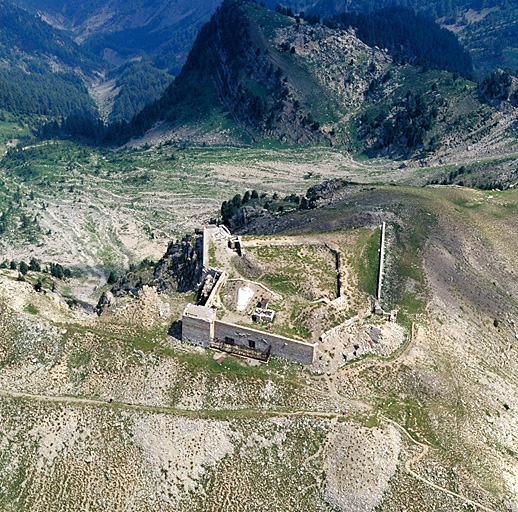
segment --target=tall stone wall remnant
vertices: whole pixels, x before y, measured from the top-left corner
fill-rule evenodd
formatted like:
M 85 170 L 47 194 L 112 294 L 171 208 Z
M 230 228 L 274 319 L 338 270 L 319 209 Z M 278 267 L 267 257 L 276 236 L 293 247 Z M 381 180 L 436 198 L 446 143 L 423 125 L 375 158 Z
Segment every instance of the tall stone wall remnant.
M 182 341 L 205 347 L 209 347 L 211 342 L 214 338 L 214 321 L 216 317 L 216 310 L 208 307 L 188 304 L 183 312 L 182 321 Z
M 385 238 L 386 224 L 387 223 L 383 222 L 381 227 L 380 252 L 377 289 L 377 294 L 376 298 L 379 302 L 381 300 L 381 296 L 383 277 L 384 264 L 385 242 Z
M 214 338 L 219 341 L 256 349 L 258 350 L 265 351 L 270 347 L 271 354 L 304 364 L 313 364 L 318 343 L 307 343 L 282 336 L 230 323 L 215 320 Z

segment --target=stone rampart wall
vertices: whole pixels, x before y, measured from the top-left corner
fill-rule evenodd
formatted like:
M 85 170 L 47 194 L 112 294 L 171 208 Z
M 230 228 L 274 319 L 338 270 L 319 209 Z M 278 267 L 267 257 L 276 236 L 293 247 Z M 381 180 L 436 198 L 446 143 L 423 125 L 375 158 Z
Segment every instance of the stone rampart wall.
M 378 276 L 377 289 L 377 293 L 376 297 L 379 302 L 381 299 L 382 284 L 383 278 L 384 264 L 385 242 L 385 236 L 386 224 L 387 223 L 383 222 L 381 228 L 380 247 L 379 251 L 380 255 L 379 263 Z
M 202 240 L 203 240 L 202 264 L 204 269 L 209 269 L 209 251 L 212 235 L 218 228 L 217 226 L 213 225 L 208 226 L 204 226 L 203 231 L 203 236 Z
M 250 347 L 250 341 L 254 342 L 255 349 L 265 350 L 271 345 L 271 354 L 301 363 L 306 364 L 312 364 L 314 360 L 316 352 L 317 344 L 306 343 L 281 336 L 234 324 L 218 321 L 214 321 L 214 338 L 219 341 L 225 342 L 227 338 L 231 338 L 237 346 L 241 346 Z
M 224 270 L 219 276 L 205 304 L 207 307 L 211 307 L 213 304 L 221 288 L 225 282 L 227 278 L 227 274 Z

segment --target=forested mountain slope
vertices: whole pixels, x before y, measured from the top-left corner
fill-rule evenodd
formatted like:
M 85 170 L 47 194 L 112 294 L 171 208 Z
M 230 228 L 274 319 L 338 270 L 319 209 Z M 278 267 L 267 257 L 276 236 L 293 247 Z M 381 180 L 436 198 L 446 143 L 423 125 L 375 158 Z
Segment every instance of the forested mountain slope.
M 100 65 L 96 57 L 80 47 L 66 34 L 53 28 L 38 18 L 6 1 L 1 1 L 0 6 L 0 17 L 2 24 L 0 32 L 0 109 L 5 109 L 15 113 L 51 115 L 68 115 L 72 113 L 84 114 L 93 112 L 95 108 L 81 77 L 93 75 Z
M 332 28 L 340 28 L 344 29 L 353 28 L 358 38 L 370 46 L 375 46 L 388 49 L 396 62 L 407 62 L 459 73 L 466 78 L 471 78 L 473 71 L 472 59 L 467 51 L 463 48 L 454 34 L 434 23 L 432 19 L 421 14 L 416 14 L 414 10 L 402 7 L 388 7 L 372 13 L 341 13 L 325 20 L 324 24 Z
M 431 16 L 440 24 L 456 33 L 462 42 L 471 52 L 477 73 L 481 77 L 496 69 L 505 67 L 518 68 L 518 4 L 512 0 L 399 0 L 395 2 L 391 0 L 311 0 L 304 2 L 291 1 L 277 2 L 272 0 L 266 4 L 273 7 L 278 3 L 295 8 L 296 13 L 301 9 L 325 18 L 346 12 L 372 12 L 395 5 L 407 7 Z
M 109 115 L 111 121 L 115 121 L 129 120 L 147 105 L 153 102 L 162 95 L 173 79 L 171 75 L 153 66 L 148 61 L 131 61 L 115 69 L 108 73 L 107 78 L 113 80 L 116 93 Z
M 68 0 L 12 0 L 18 5 L 27 9 L 55 27 L 66 29 L 83 50 L 72 54 L 89 54 L 93 59 L 102 59 L 107 78 L 85 83 L 94 87 L 98 104 L 109 121 L 129 120 L 146 104 L 157 99 L 181 68 L 200 28 L 219 4 L 219 0 L 199 0 L 195 2 L 162 0 L 158 1 L 136 0 L 129 2 L 91 0 L 79 3 Z M 420 0 L 404 0 L 398 4 L 428 15 L 457 34 L 473 55 L 476 76 L 480 78 L 500 66 L 517 67 L 515 47 L 517 47 L 516 7 L 512 2 L 491 0 L 471 2 L 464 0 L 424 2 Z M 448 40 L 446 47 L 439 44 L 435 51 L 426 45 L 414 44 L 414 55 L 407 56 L 408 48 L 401 52 L 394 51 L 399 41 L 393 45 L 383 37 L 392 32 L 383 23 L 397 18 L 410 34 L 435 33 L 435 28 L 424 29 L 418 17 L 400 12 L 396 16 L 391 10 L 367 14 L 392 5 L 393 1 L 353 0 L 345 2 L 341 0 L 280 2 L 298 13 L 302 10 L 319 16 L 332 26 L 354 27 L 360 39 L 371 46 L 388 47 L 396 60 L 402 57 L 420 65 L 430 56 L 436 57 L 432 67 L 442 58 L 441 68 L 445 67 L 454 49 L 455 40 L 442 34 L 437 40 Z M 454 57 L 452 67 L 468 78 L 472 73 L 470 58 L 466 56 L 460 58 Z M 63 113 L 80 110 L 86 111 L 90 108 L 83 104 L 79 109 L 66 104 L 57 108 L 55 100 L 52 107 L 45 107 L 39 111 Z M 136 70 L 137 78 L 128 81 L 127 67 L 122 67 L 132 59 L 143 60 L 143 65 Z M 10 99 L 1 105 L 9 109 L 32 109 Z M 22 39 L 39 47 L 41 42 L 33 32 Z M 57 91 L 67 87 L 74 91 L 81 85 L 66 83 L 55 86 Z M 47 32 L 49 27 L 33 18 L 35 27 Z M 31 98 L 33 94 L 22 94 L 17 90 L 12 93 L 19 98 Z M 279 2 L 266 1 L 267 7 L 274 8 Z M 90 65 L 83 61 L 79 67 L 83 70 Z M 416 59 L 415 50 L 420 48 L 422 55 Z M 50 89 L 47 82 L 41 89 Z M 16 76 L 16 82 L 21 81 L 21 76 Z M 26 19 L 29 14 L 25 13 L 21 17 Z
M 132 137 L 139 137 L 160 121 L 178 137 L 187 134 L 224 134 L 242 142 L 276 140 L 282 143 L 340 145 L 354 151 L 364 150 L 371 154 L 398 156 L 422 156 L 444 146 L 454 146 L 468 139 L 475 141 L 498 123 L 499 115 L 494 108 L 481 102 L 476 84 L 454 73 L 409 64 L 392 56 L 389 51 L 366 45 L 350 31 L 308 22 L 268 10 L 251 1 L 225 1 L 209 23 L 202 28 L 182 71 L 160 100 L 144 109 L 129 125 L 118 125 L 108 128 L 75 119 L 66 122 L 63 127 L 66 133 L 94 138 L 96 142 L 120 144 Z M 459 46 L 458 56 L 465 56 Z
M 181 68 L 201 26 L 206 22 L 219 3 L 219 0 L 199 0 L 195 2 L 163 0 L 159 1 L 135 0 L 128 2 L 117 0 L 104 1 L 92 0 L 81 2 L 65 0 L 13 0 L 15 4 L 25 10 L 18 10 L 22 19 L 32 19 L 35 26 L 46 32 L 50 31 L 49 25 L 57 28 L 62 36 L 75 41 L 76 53 L 90 54 L 99 64 L 98 69 L 103 72 L 96 77 L 86 76 L 84 82 L 95 99 L 104 119 L 112 121 L 129 120 L 147 104 L 159 98 Z M 26 30 L 24 40 L 36 48 L 43 46 L 35 33 Z M 68 114 L 71 110 L 63 108 L 57 113 Z M 2 106 L 10 109 L 11 102 Z M 81 64 L 78 68 L 85 72 Z
M 74 33 L 77 41 L 111 63 L 119 65 L 132 58 L 145 56 L 158 67 L 169 71 L 174 74 L 178 73 L 185 60 L 200 27 L 210 16 L 219 4 L 219 0 L 200 0 L 192 1 L 182 0 L 173 2 L 169 0 L 133 0 L 129 1 L 115 0 L 90 0 L 83 2 L 72 0 L 16 0 L 18 4 L 34 12 L 40 13 L 48 22 L 65 27 Z

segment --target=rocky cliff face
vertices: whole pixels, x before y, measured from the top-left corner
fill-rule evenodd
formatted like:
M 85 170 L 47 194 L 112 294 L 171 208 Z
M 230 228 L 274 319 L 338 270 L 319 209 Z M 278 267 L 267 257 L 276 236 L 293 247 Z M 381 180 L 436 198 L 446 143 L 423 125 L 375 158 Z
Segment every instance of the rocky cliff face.
M 190 290 L 195 290 L 201 282 L 203 264 L 202 259 L 203 255 L 202 240 L 202 236 L 187 234 L 181 242 L 171 244 L 163 258 L 157 264 L 154 271 L 153 281 L 159 292 L 164 292 L 168 290 L 175 290 L 180 292 L 184 292 Z
M 257 205 L 253 206 L 242 206 L 230 220 L 230 228 L 232 232 L 237 234 L 244 233 L 252 234 L 256 232 L 256 230 L 263 230 L 265 226 L 273 223 L 275 219 L 269 211 L 261 206 Z
M 160 101 L 143 115 L 147 119 L 157 115 L 179 126 L 192 125 L 195 118 L 198 126 L 229 126 L 229 120 L 235 124 L 247 140 L 276 139 L 283 143 L 298 144 L 332 144 L 351 141 L 347 123 L 361 105 L 372 80 L 379 79 L 392 60 L 385 52 L 369 47 L 356 38 L 352 32 L 318 26 L 270 11 L 249 0 L 226 0 L 209 22 L 201 30 L 182 71 Z
M 111 290 L 102 294 L 96 307 L 96 311 L 100 314 L 117 304 L 117 297 L 132 295 L 138 297 L 144 286 L 154 286 L 161 293 L 172 291 L 184 292 L 197 289 L 201 283 L 203 266 L 202 261 L 202 237 L 198 235 L 188 234 L 179 242 L 170 244 L 165 254 L 156 265 L 142 264 L 138 269 L 129 271 L 115 283 Z

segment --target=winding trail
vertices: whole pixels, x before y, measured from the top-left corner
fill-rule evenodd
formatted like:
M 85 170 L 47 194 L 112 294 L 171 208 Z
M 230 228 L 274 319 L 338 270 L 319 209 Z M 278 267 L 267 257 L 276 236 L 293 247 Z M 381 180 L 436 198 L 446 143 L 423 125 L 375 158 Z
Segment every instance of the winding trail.
M 421 461 L 429 452 L 431 445 L 417 441 L 403 426 L 380 413 L 379 416 L 385 421 L 393 425 L 405 435 L 413 444 L 422 448 L 422 451 L 412 458 L 405 461 L 405 469 L 410 475 L 434 489 L 459 499 L 472 506 L 486 512 L 497 512 L 497 511 L 446 488 L 438 485 L 415 472 L 411 467 Z M 410 336 L 408 342 L 402 346 L 400 351 L 397 353 L 395 358 L 390 358 L 376 357 L 378 364 L 388 365 L 393 364 L 394 360 L 399 360 L 408 353 L 413 344 L 418 327 L 415 323 L 412 323 Z M 326 383 L 330 394 L 336 399 L 343 399 L 336 388 L 336 385 L 330 377 L 325 374 L 321 377 Z M 373 360 L 365 359 L 361 359 L 351 364 L 360 365 Z M 345 365 L 337 374 L 345 371 L 351 365 Z
M 336 417 L 336 412 L 330 411 L 298 410 L 274 409 L 218 409 L 211 410 L 205 409 L 201 410 L 185 409 L 162 406 L 157 406 L 134 403 L 105 400 L 70 396 L 37 394 L 25 392 L 17 392 L 3 389 L 0 389 L 0 398 L 20 399 L 51 403 L 93 406 L 140 411 L 154 413 L 169 414 L 192 417 L 220 417 L 226 415 L 237 417 L 240 416 L 275 417 L 282 416 L 286 417 L 303 416 L 307 416 L 332 419 Z
M 412 469 L 412 465 L 417 463 L 423 459 L 427 454 L 430 448 L 430 445 L 422 443 L 414 439 L 408 431 L 402 426 L 396 422 L 393 421 L 384 416 L 382 416 L 384 420 L 393 425 L 403 432 L 408 439 L 414 444 L 422 448 L 422 451 L 410 459 L 406 460 L 405 465 L 406 471 L 415 478 L 435 489 L 456 498 L 460 499 L 466 503 L 486 512 L 497 512 L 493 509 L 489 508 L 482 504 L 434 483 L 418 474 Z
M 151 413 L 166 414 L 197 418 L 248 417 L 264 418 L 269 417 L 293 417 L 300 416 L 330 419 L 332 426 L 336 425 L 338 418 L 342 414 L 339 409 L 320 411 L 305 409 L 296 410 L 282 409 L 232 409 L 196 410 L 143 404 L 64 395 L 49 395 L 0 389 L 0 398 L 28 400 L 48 403 L 81 405 Z M 484 512 L 498 512 L 463 495 L 436 484 L 415 472 L 412 468 L 424 458 L 433 447 L 427 442 L 421 442 L 416 440 L 405 427 L 378 412 L 379 417 L 388 423 L 393 425 L 406 436 L 411 443 L 421 448 L 420 452 L 405 461 L 405 469 L 408 474 L 432 488 L 464 502 Z M 324 374 L 321 379 L 326 385 L 329 395 L 335 399 L 337 404 L 345 400 L 339 393 L 333 378 Z M 411 334 L 407 343 L 397 355 L 395 359 L 400 360 L 403 355 L 407 354 L 416 337 L 417 326 L 412 324 Z M 393 364 L 394 359 L 379 358 L 378 364 Z M 323 446 L 311 457 L 306 462 L 321 455 Z M 319 477 L 312 473 L 316 481 L 313 485 L 319 485 Z M 362 365 L 367 360 L 358 360 L 356 364 Z M 346 366 L 337 374 L 347 370 Z

